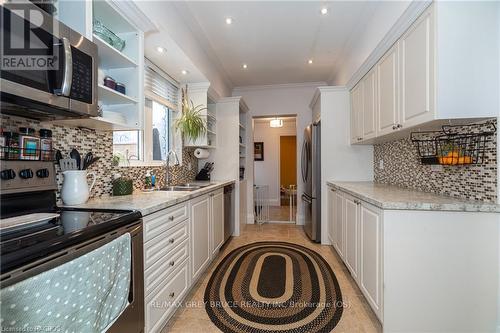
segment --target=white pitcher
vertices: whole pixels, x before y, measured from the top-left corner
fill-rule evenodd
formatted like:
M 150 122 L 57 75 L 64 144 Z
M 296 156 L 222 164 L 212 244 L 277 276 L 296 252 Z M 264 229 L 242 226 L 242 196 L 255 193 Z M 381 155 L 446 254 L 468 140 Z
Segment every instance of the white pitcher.
M 96 177 L 95 173 L 91 172 L 87 174 L 87 170 L 70 170 L 62 172 L 64 177 L 63 184 L 61 191 L 61 198 L 64 204 L 69 205 L 76 205 L 86 203 L 90 195 L 90 191 L 91 191 L 95 183 Z M 93 179 L 89 189 L 87 177 L 91 175 Z

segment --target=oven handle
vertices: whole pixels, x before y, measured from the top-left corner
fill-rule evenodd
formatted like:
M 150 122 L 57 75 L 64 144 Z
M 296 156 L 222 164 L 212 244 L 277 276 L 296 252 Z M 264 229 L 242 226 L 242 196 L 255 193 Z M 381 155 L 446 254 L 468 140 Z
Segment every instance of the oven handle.
M 64 72 L 63 81 L 60 89 L 55 89 L 54 92 L 56 95 L 69 97 L 72 83 L 73 72 L 72 74 L 73 65 L 71 47 L 70 41 L 66 37 L 62 37 L 62 46 L 64 49 Z

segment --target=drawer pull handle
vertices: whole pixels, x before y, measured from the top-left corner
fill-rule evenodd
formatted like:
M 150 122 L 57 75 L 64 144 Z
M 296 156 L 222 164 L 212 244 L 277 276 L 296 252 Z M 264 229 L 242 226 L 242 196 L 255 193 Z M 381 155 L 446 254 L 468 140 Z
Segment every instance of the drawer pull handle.
M 174 216 L 169 216 L 169 220 L 172 221 L 174 221 Z
M 173 261 L 172 260 L 169 264 L 171 265 L 169 266 L 174 266 L 175 262 Z
M 176 293 L 172 292 L 168 295 L 172 298 L 176 295 L 174 294 Z
M 175 240 L 176 239 L 172 238 L 170 240 L 169 238 L 169 243 L 172 244 L 173 244 Z

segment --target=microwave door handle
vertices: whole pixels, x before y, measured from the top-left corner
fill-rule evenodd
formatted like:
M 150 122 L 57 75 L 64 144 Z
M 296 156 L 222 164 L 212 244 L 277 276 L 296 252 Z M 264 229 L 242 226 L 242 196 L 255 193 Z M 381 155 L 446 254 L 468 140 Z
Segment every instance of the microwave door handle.
M 54 94 L 61 96 L 69 96 L 72 83 L 72 79 L 73 73 L 72 74 L 73 65 L 71 47 L 69 40 L 65 36 L 62 39 L 62 46 L 64 50 L 64 67 L 63 80 L 60 88 L 54 90 Z

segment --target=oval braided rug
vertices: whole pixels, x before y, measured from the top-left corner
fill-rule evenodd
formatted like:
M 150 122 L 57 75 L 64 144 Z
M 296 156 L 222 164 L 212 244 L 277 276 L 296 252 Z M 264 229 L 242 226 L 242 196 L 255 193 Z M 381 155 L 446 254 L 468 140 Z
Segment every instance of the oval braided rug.
M 246 332 L 250 333 L 285 332 L 329 332 L 337 325 L 343 312 L 341 291 L 337 280 L 328 263 L 316 252 L 299 245 L 283 242 L 258 242 L 235 249 L 225 257 L 215 270 L 208 283 L 204 297 L 206 311 L 214 324 L 224 332 Z

